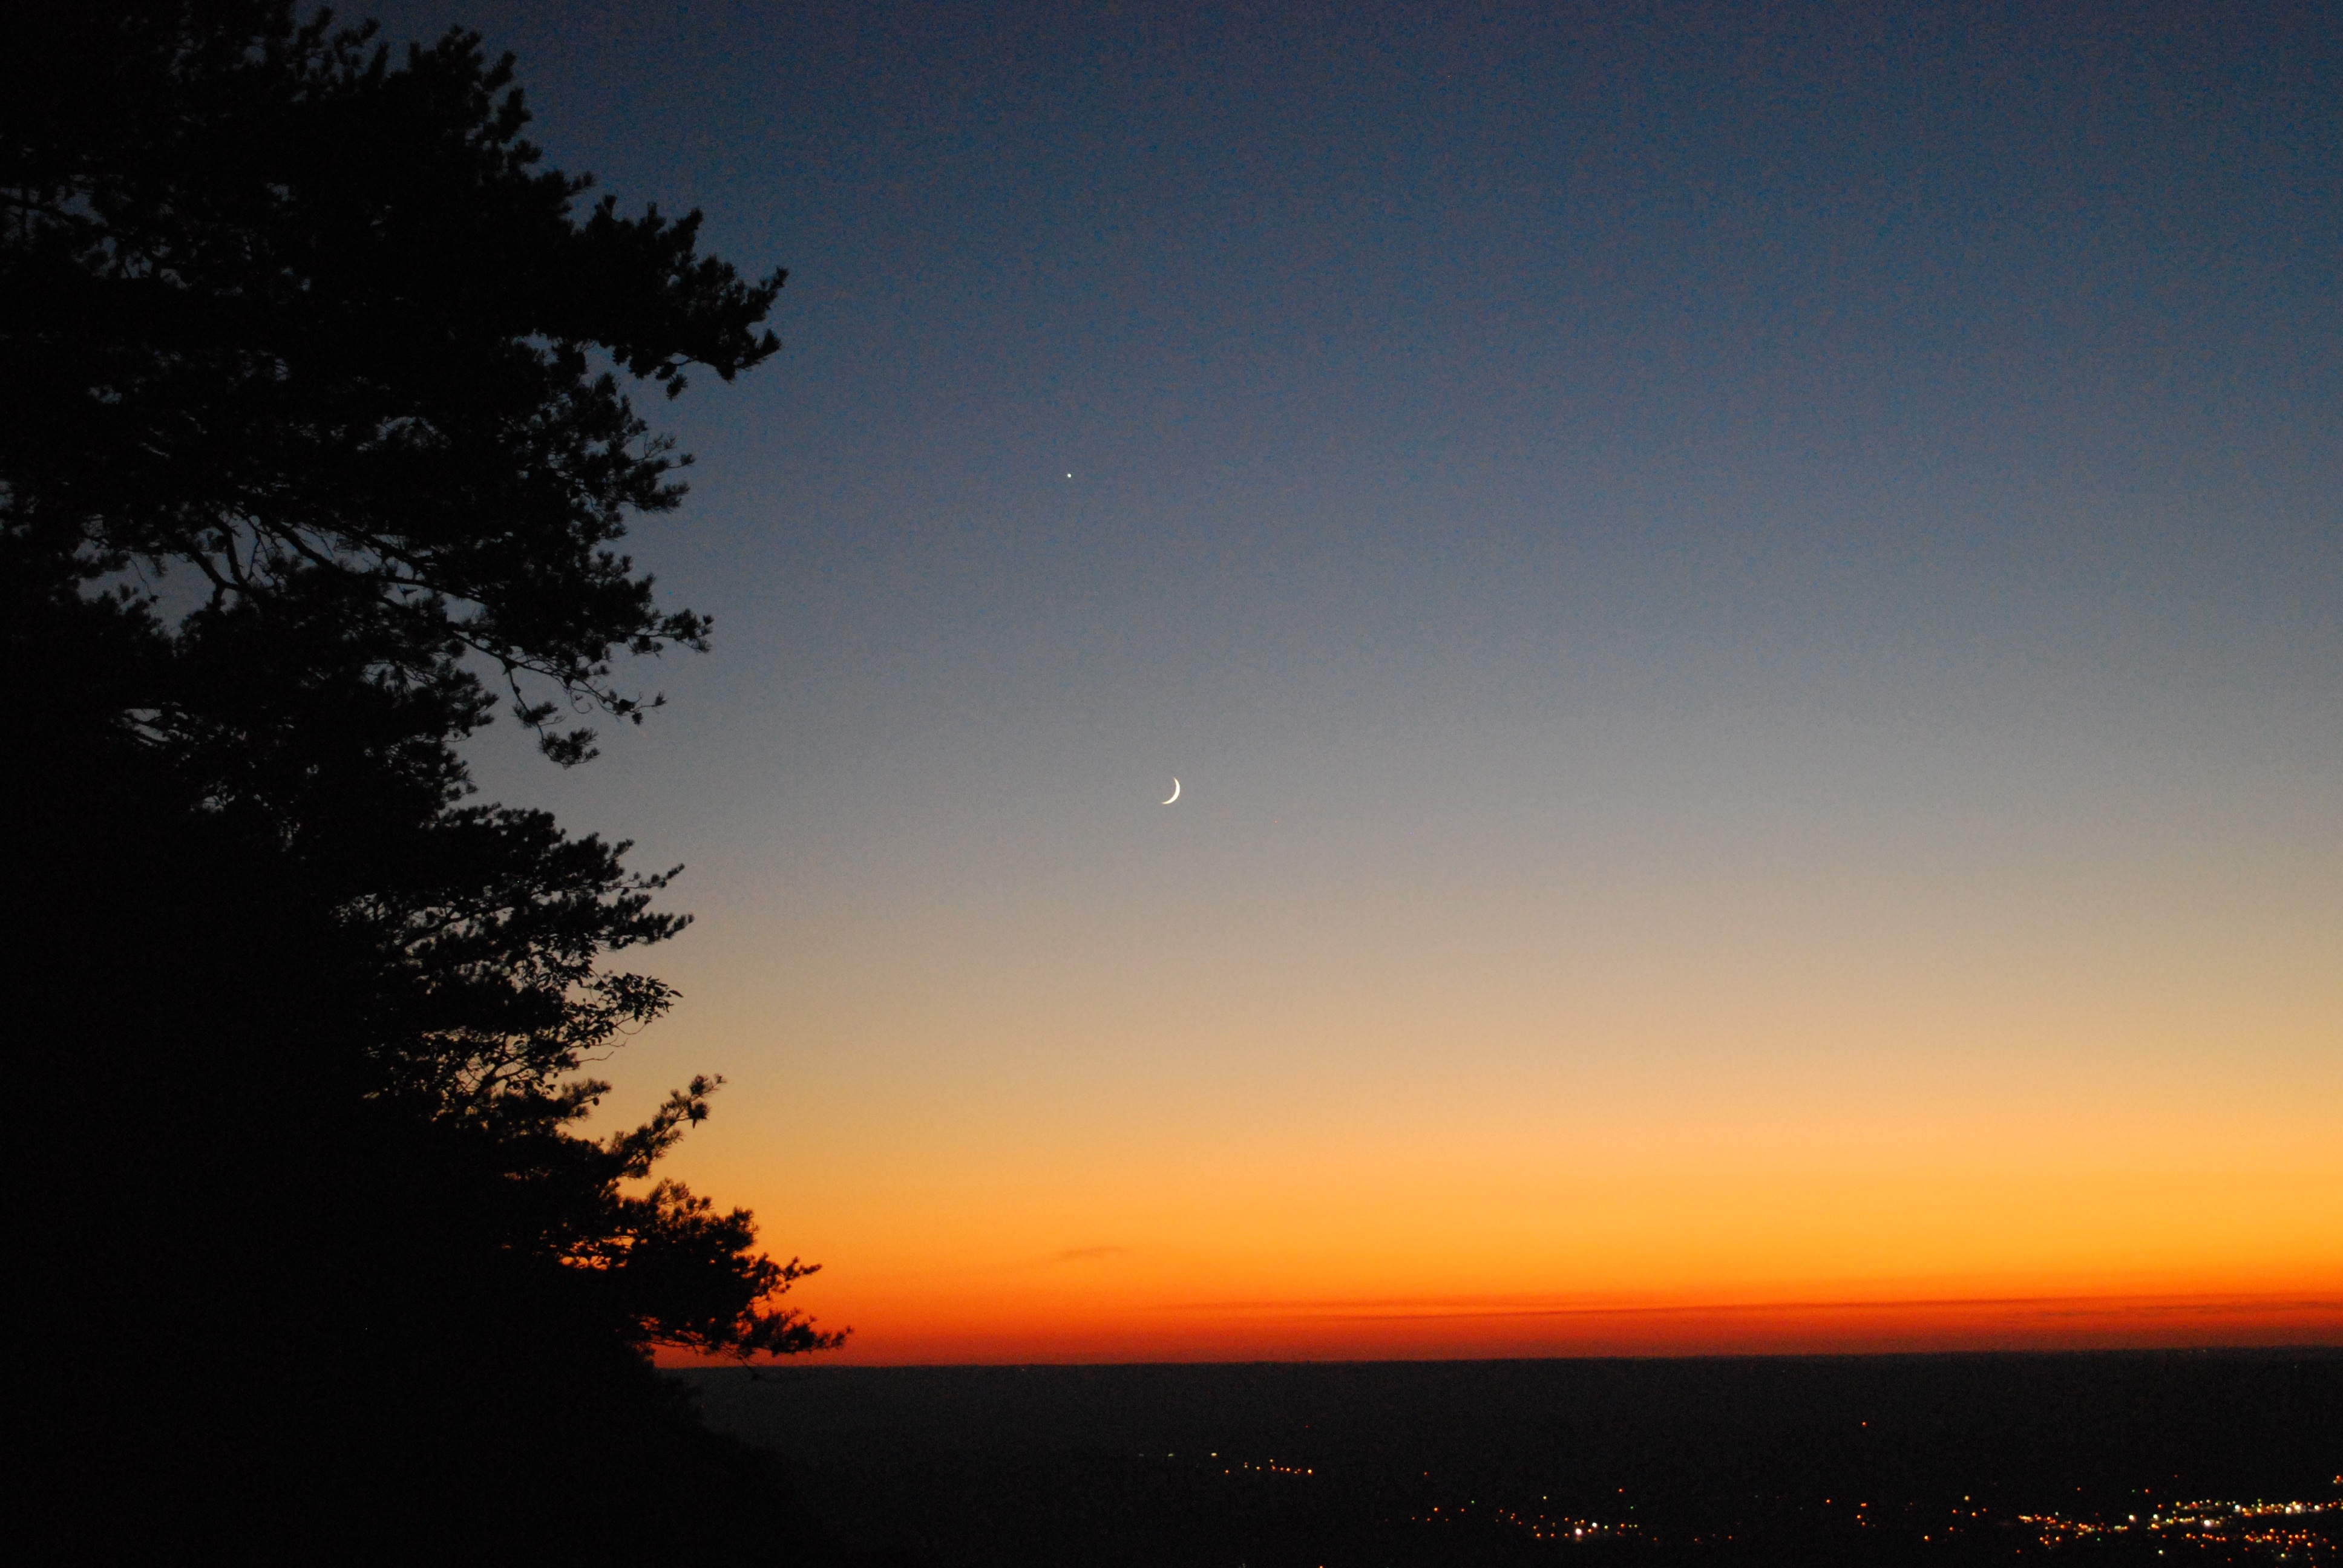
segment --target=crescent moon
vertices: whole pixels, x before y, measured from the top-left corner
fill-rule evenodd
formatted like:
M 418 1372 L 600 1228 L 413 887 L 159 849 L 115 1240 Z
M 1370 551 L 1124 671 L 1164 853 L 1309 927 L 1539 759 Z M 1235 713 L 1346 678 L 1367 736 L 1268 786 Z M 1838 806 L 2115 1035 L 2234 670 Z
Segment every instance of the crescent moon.
M 1164 801 L 1161 803 L 1167 806 L 1174 802 L 1180 798 L 1181 790 L 1180 780 L 1175 777 L 1173 782 L 1174 787 L 1172 795 Z

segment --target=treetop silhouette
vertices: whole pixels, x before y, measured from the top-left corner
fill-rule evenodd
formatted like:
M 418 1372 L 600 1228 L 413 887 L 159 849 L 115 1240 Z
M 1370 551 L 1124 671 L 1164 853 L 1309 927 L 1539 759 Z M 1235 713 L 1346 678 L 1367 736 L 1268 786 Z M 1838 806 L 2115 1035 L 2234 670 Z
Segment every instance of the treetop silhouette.
M 29 1273 L 52 1291 L 31 1337 L 88 1372 L 55 1419 L 80 1435 L 54 1446 L 75 1475 L 180 1474 L 176 1518 L 312 1502 L 349 1545 L 357 1519 L 477 1550 L 488 1519 L 536 1551 L 578 1483 L 632 1499 L 641 1542 L 709 1524 L 708 1477 L 749 1473 L 680 1425 L 640 1360 L 655 1343 L 743 1356 L 815 1350 L 839 1341 L 779 1300 L 810 1267 L 759 1252 L 753 1217 L 652 1177 L 657 1161 L 706 1112 L 719 1080 L 695 1077 L 638 1127 L 596 1139 L 579 1125 L 609 1090 L 586 1070 L 673 1003 L 668 984 L 609 962 L 684 927 L 653 902 L 675 873 L 629 870 L 627 843 L 568 833 L 547 812 L 478 803 L 458 746 L 509 701 L 559 764 L 592 755 L 591 711 L 638 722 L 657 701 L 620 688 L 618 656 L 708 646 L 707 618 L 664 604 L 619 546 L 633 518 L 675 508 L 686 458 L 647 426 L 628 391 L 753 368 L 779 347 L 764 323 L 780 286 L 699 254 L 699 215 L 626 216 L 580 178 L 541 168 L 511 68 L 461 30 L 396 55 L 375 35 L 277 0 L 99 0 L 14 17 L 0 79 L 0 598 L 17 691 L 24 847 L 10 869 L 38 1039 L 80 1107 L 36 1135 L 35 1166 L 74 1174 L 34 1221 Z M 106 1370 L 129 1344 L 176 1369 L 164 1387 Z M 307 1368 L 328 1365 L 364 1392 L 363 1428 Z
M 327 11 L 301 23 L 283 0 L 34 7 L 0 65 L 0 190 L 9 234 L 0 252 L 0 331 L 14 373 L 0 390 L 0 453 L 15 520 L 97 573 L 182 565 L 200 573 L 216 603 L 276 595 L 304 572 L 327 573 L 361 589 L 339 612 L 374 617 L 392 642 L 438 632 L 495 662 L 550 756 L 572 763 L 590 753 L 591 730 L 556 727 L 571 702 L 638 721 L 648 702 L 611 683 L 611 654 L 706 647 L 707 618 L 657 604 L 651 579 L 616 549 L 629 515 L 674 508 L 687 457 L 650 433 L 621 386 L 620 374 L 679 394 L 693 366 L 729 380 L 779 348 L 763 323 L 785 275 L 751 282 L 697 248 L 701 215 L 622 216 L 608 196 L 579 211 L 592 179 L 541 168 L 509 56 L 490 63 L 477 35 L 457 31 L 397 62 L 372 25 L 339 26 Z

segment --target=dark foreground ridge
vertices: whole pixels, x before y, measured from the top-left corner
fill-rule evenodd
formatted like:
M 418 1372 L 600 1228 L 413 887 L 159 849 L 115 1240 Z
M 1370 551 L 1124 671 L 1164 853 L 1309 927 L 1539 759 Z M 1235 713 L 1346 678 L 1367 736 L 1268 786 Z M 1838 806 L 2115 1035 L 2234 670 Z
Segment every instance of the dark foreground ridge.
M 775 1453 L 837 1533 L 937 1567 L 1088 1563 L 1245 1568 L 1577 1563 L 2343 1563 L 2343 1351 L 2280 1351 L 1592 1361 L 890 1369 L 820 1367 L 685 1372 L 710 1423 Z

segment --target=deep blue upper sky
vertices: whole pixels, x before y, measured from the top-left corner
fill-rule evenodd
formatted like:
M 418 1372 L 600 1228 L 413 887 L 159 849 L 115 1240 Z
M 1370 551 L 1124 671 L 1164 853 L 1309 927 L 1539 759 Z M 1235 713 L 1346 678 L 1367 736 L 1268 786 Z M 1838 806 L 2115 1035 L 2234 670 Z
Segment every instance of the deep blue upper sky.
M 719 615 L 720 655 L 652 674 L 688 703 L 656 743 L 836 759 L 884 729 L 915 750 L 1132 745 L 1150 781 L 1249 713 L 1286 735 L 1358 706 L 1369 751 L 1385 739 L 1373 714 L 1422 703 L 1484 737 L 1567 688 L 1604 708 L 1651 716 L 1910 715 L 1993 752 L 1979 726 L 2159 709 L 2185 729 L 2252 718 L 2334 741 L 2343 265 L 2343 29 L 2331 7 L 2134 5 L 1232 7 L 480 4 L 459 15 L 519 59 L 550 159 L 631 202 L 705 208 L 710 246 L 748 269 L 791 268 L 777 321 L 789 352 L 743 384 L 659 409 L 703 459 L 689 511 L 643 534 L 640 551 L 684 600 Z M 433 33 L 448 12 L 404 5 L 387 13 L 393 35 Z

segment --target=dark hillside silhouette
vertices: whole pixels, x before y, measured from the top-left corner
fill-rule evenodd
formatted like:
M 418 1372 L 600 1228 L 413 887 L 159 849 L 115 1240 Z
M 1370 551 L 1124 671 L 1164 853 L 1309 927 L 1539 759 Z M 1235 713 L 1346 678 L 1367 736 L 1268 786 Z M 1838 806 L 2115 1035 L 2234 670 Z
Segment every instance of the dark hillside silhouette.
M 620 689 L 614 656 L 707 645 L 704 618 L 664 607 L 617 545 L 629 515 L 674 508 L 673 457 L 629 406 L 628 380 L 679 390 L 694 365 L 729 379 L 774 351 L 762 325 L 781 276 L 752 284 L 696 249 L 697 222 L 578 205 L 587 182 L 539 169 L 509 70 L 463 33 L 396 57 L 361 30 L 264 0 L 35 7 L 0 58 L 0 550 L 15 710 L 17 1091 L 28 1131 L 27 1347 L 42 1397 L 19 1422 L 39 1517 L 75 1559 L 228 1545 L 243 1559 L 452 1556 L 788 1559 L 800 1554 L 762 1460 L 699 1427 L 643 1356 L 659 1342 L 752 1356 L 833 1342 L 777 1299 L 804 1270 L 759 1252 L 752 1219 L 648 1175 L 717 1087 L 695 1080 L 632 1131 L 590 1137 L 579 1124 L 607 1090 L 578 1070 L 670 1004 L 668 987 L 608 961 L 679 929 L 616 844 L 568 835 L 543 813 L 476 805 L 456 746 L 508 703 L 558 763 L 592 755 L 578 709 L 639 721 L 656 701 Z

